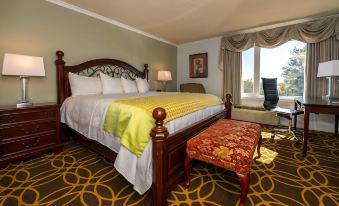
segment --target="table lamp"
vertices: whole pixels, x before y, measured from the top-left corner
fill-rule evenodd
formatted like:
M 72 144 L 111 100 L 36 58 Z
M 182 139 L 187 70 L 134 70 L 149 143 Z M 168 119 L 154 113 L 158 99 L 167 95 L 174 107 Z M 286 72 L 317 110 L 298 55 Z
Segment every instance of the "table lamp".
M 339 60 L 330 60 L 332 61 L 324 62 L 319 64 L 318 69 L 317 77 L 327 77 L 328 79 L 328 94 L 325 96 L 323 96 L 324 99 L 328 99 L 339 98 L 339 97 L 335 97 L 333 92 L 332 88 L 335 83 L 334 84 L 334 79 L 333 77 L 339 76 Z
M 5 53 L 3 65 L 2 75 L 19 76 L 22 82 L 22 100 L 17 104 L 17 108 L 27 107 L 33 105 L 29 101 L 27 97 L 27 82 L 30 76 L 45 76 L 45 72 L 44 68 L 43 59 L 42 57 L 38 57 L 22 55 L 13 54 Z
M 171 73 L 170 71 L 158 71 L 158 80 L 163 82 L 164 87 L 164 91 L 166 91 L 166 85 L 167 81 L 172 80 Z

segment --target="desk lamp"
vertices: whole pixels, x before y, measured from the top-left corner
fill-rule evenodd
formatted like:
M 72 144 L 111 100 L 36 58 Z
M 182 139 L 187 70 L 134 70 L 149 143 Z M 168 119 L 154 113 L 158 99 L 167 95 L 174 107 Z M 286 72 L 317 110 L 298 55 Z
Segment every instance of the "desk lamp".
M 13 54 L 5 53 L 5 55 L 3 65 L 2 75 L 19 76 L 22 82 L 22 97 L 21 101 L 17 104 L 17 108 L 27 107 L 33 105 L 29 101 L 27 97 L 27 82 L 30 76 L 45 76 L 45 72 L 44 68 L 43 59 L 42 57 L 38 57 L 22 55 Z
M 318 69 L 317 77 L 327 77 L 328 79 L 328 94 L 325 96 L 323 96 L 323 99 L 328 99 L 339 98 L 339 97 L 335 97 L 334 94 L 332 87 L 335 85 L 334 79 L 333 77 L 339 76 L 339 60 L 330 60 L 332 61 L 324 62 L 319 64 Z
M 158 71 L 158 80 L 163 82 L 164 87 L 164 91 L 166 91 L 166 85 L 167 81 L 172 80 L 171 73 L 170 71 Z

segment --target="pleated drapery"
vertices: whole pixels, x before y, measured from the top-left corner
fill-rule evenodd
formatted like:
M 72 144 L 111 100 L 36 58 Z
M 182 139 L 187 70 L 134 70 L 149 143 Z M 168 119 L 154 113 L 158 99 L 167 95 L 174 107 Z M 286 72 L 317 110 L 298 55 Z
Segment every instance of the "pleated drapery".
M 273 48 L 281 45 L 291 40 L 296 40 L 307 43 L 316 43 L 324 40 L 336 35 L 336 38 L 339 39 L 339 17 L 332 17 L 319 20 L 311 21 L 306 23 L 295 25 L 276 28 L 262 31 L 254 33 L 241 34 L 229 37 L 223 37 L 221 41 L 221 51 L 227 50 L 235 52 L 241 52 L 255 46 L 263 48 Z
M 223 71 L 224 75 L 223 91 L 230 91 L 234 98 L 234 104 L 240 104 L 241 86 L 241 52 L 255 46 L 265 48 L 273 48 L 281 45 L 291 40 L 296 40 L 308 43 L 307 54 L 310 47 L 312 49 L 312 44 L 316 44 L 330 38 L 335 40 L 339 40 L 339 17 L 330 17 L 290 26 L 281 27 L 253 33 L 240 34 L 229 37 L 222 37 L 221 42 L 219 61 L 219 69 Z M 322 52 L 322 57 L 317 60 L 310 60 L 315 57 L 307 55 L 307 65 L 305 71 L 307 74 L 305 81 L 306 95 L 319 95 L 312 86 L 313 82 L 318 81 L 323 82 L 323 78 L 319 80 L 315 78 L 319 62 L 326 61 L 334 59 L 338 59 L 333 52 L 333 58 L 327 54 L 327 48 L 325 48 L 327 44 L 321 43 L 324 46 L 319 46 L 319 52 Z M 315 50 L 310 52 L 317 52 Z M 239 56 L 238 59 L 234 57 Z M 320 91 L 321 89 L 316 88 Z M 323 83 L 318 83 L 322 85 Z
M 224 64 L 225 62 L 224 69 L 225 67 L 223 78 L 223 86 L 224 96 L 225 98 L 225 94 L 229 93 L 233 96 L 232 97 L 233 104 L 240 104 L 241 98 L 241 75 L 242 69 L 241 71 L 242 65 L 242 54 L 239 52 L 226 51 L 224 54 L 223 58 L 225 59 Z
M 322 77 L 321 78 L 317 77 L 318 65 L 320 63 L 332 60 L 339 60 L 339 41 L 335 37 L 331 37 L 331 38 L 321 41 L 317 43 L 313 43 L 307 44 L 307 52 L 305 74 L 305 96 L 312 97 L 320 97 L 326 95 L 328 92 L 328 84 L 326 78 Z M 335 85 L 331 85 L 334 91 L 335 96 L 339 96 L 339 84 L 337 81 L 333 81 Z M 337 77 L 336 80 L 339 80 Z

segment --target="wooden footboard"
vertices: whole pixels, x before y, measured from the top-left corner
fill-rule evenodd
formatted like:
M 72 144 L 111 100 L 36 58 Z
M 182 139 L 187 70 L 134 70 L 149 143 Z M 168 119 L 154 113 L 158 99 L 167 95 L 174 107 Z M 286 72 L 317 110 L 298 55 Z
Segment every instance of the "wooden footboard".
M 222 111 L 217 114 L 194 124 L 188 128 L 169 135 L 167 128 L 163 126 L 163 121 L 166 117 L 166 111 L 162 107 L 154 109 L 153 114 L 156 124 L 156 125 L 152 130 L 150 135 L 151 135 L 153 142 L 153 183 L 152 187 L 153 203 L 154 206 L 160 206 L 167 205 L 167 200 L 166 202 L 167 195 L 177 184 L 182 178 L 183 180 L 185 170 L 184 161 L 186 154 L 186 142 L 200 132 L 205 129 L 218 120 L 224 118 L 231 119 L 231 110 L 232 106 L 231 99 L 231 95 L 227 93 L 226 98 L 225 107 L 226 107 L 225 111 Z

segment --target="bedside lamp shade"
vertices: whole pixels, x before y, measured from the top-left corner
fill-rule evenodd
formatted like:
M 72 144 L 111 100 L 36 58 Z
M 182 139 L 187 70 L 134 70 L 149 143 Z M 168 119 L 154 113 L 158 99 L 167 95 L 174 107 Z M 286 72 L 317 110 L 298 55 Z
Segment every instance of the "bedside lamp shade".
M 10 54 L 6 53 L 4 59 L 2 74 L 3 75 L 27 76 L 45 76 L 45 72 L 44 68 L 43 59 L 42 57 L 27 56 L 23 55 Z
M 166 71 L 162 70 L 164 71 L 158 71 L 158 80 L 163 82 L 164 91 L 166 91 L 166 82 L 170 80 L 172 80 L 171 73 L 170 71 Z
M 330 60 L 332 61 L 324 62 L 319 64 L 318 69 L 317 77 L 328 77 L 329 81 L 328 82 L 328 95 L 322 97 L 325 99 L 329 99 L 336 98 L 338 97 L 335 97 L 333 92 L 332 87 L 334 84 L 333 78 L 331 77 L 339 76 L 339 60 Z
M 27 91 L 27 82 L 30 76 L 45 76 L 45 72 L 44 68 L 43 59 L 42 57 L 38 57 L 22 55 L 10 54 L 6 53 L 4 57 L 3 67 L 2 71 L 2 75 L 9 75 L 20 76 L 22 83 L 22 99 L 17 105 L 18 108 L 27 107 L 33 105 L 29 101 L 26 94 L 27 94 L 26 89 Z
M 171 73 L 170 71 L 159 71 L 158 74 L 158 80 L 161 81 L 165 81 L 172 80 Z

